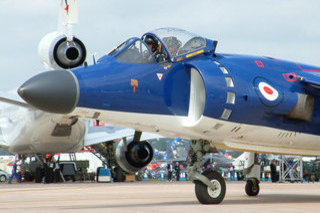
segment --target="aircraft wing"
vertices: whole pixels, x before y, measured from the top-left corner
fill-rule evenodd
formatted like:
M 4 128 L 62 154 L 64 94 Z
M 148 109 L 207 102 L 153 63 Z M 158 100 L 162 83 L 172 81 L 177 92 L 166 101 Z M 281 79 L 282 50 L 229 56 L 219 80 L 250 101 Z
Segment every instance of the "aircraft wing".
M 126 128 L 117 127 L 115 126 L 102 124 L 101 126 L 95 126 L 93 121 L 85 120 L 81 120 L 86 124 L 87 128 L 84 140 L 84 146 L 88 146 L 101 143 L 107 141 L 124 138 L 125 137 L 133 137 L 135 130 Z M 21 100 L 19 96 L 13 93 L 6 92 L 0 92 L 0 102 L 17 106 L 32 109 L 36 109 L 22 100 Z M 141 140 L 145 140 L 157 138 L 160 138 L 161 136 L 154 134 L 144 132 L 141 137 Z M 5 142 L 1 137 L 3 133 L 0 133 L 0 147 L 7 149 L 10 145 Z
M 107 141 L 118 139 L 125 137 L 133 137 L 135 131 L 132 129 L 118 127 L 110 125 L 106 125 L 104 124 L 100 126 L 95 126 L 93 121 L 82 120 L 87 126 L 87 130 L 84 141 L 84 146 L 87 146 L 101 143 Z M 21 100 L 19 96 L 14 94 L 8 93 L 0 92 L 0 102 L 26 108 L 35 109 L 35 108 Z M 158 138 L 162 136 L 154 134 L 144 132 L 141 137 L 141 140 L 145 140 L 153 138 Z M 8 149 L 9 145 L 4 142 L 2 142 L 0 137 L 0 147 Z
M 88 146 L 111 140 L 121 139 L 125 137 L 129 137 L 129 138 L 134 136 L 135 130 L 131 129 L 113 126 L 111 125 L 95 126 L 92 121 L 88 121 L 87 124 L 87 132 L 85 137 L 84 146 Z M 141 137 L 141 141 L 151 139 L 157 138 L 161 138 L 162 136 L 155 134 L 151 133 L 143 132 Z
M 134 130 L 117 127 L 109 125 L 103 126 L 90 126 L 90 124 L 89 123 L 87 133 L 85 137 L 84 146 L 88 146 L 96 144 L 103 142 L 117 139 L 125 137 L 130 137 L 134 135 Z
M 0 148 L 7 150 L 8 150 L 9 146 L 8 143 L 1 138 L 0 141 Z M 2 135 L 1 136 L 2 138 Z
M 320 77 L 316 76 L 310 76 L 306 77 L 302 77 L 300 80 L 300 82 L 304 89 L 310 93 L 315 95 L 320 96 Z

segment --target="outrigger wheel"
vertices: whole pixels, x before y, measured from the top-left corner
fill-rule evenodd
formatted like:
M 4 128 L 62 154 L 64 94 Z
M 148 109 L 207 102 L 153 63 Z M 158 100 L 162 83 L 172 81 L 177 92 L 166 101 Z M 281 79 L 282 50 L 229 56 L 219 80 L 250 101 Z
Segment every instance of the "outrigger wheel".
M 250 179 L 249 181 L 248 179 L 245 187 L 246 194 L 249 196 L 257 196 L 259 193 L 260 188 L 259 186 L 259 182 L 258 180 Z
M 222 202 L 225 196 L 226 190 L 226 186 L 225 181 L 219 172 L 210 170 L 207 170 L 202 173 L 202 175 L 206 176 L 215 187 L 214 191 L 209 187 L 203 183 L 201 181 L 197 180 L 194 181 L 195 185 L 195 192 L 196 196 L 200 203 L 205 204 L 218 204 Z

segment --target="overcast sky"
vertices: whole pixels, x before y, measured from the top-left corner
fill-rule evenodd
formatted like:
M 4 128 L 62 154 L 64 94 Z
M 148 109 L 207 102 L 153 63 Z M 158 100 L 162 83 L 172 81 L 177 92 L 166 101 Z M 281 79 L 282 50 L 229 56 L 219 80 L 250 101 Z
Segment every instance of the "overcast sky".
M 228 0 L 199 0 L 195 1 L 179 0 L 139 0 L 135 1 L 129 0 L 79 0 L 79 18 L 80 22 L 75 29 L 78 37 L 85 43 L 89 54 L 96 52 L 99 57 L 131 36 L 141 36 L 144 32 L 161 27 L 175 27 L 182 28 L 219 41 L 217 51 L 221 52 L 271 56 L 277 58 L 312 64 L 320 66 L 320 0 L 314 0 Z M 10 90 L 17 87 L 30 77 L 45 70 L 41 64 L 37 52 L 37 47 L 40 40 L 45 34 L 55 30 L 57 26 L 59 0 L 0 0 L 0 25 L 1 29 L 0 50 L 0 91 Z

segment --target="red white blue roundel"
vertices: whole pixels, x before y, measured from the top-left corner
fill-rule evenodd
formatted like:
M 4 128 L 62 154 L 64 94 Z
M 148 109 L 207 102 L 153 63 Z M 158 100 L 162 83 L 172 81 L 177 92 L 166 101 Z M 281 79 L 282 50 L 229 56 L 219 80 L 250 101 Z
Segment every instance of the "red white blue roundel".
M 258 85 L 258 89 L 259 89 L 261 93 L 264 97 L 265 98 L 270 101 L 276 101 L 279 96 L 279 92 L 274 88 L 272 86 L 265 82 L 260 82 Z
M 272 107 L 278 105 L 283 99 L 283 95 L 279 88 L 278 88 L 269 81 L 263 78 L 259 77 L 255 79 L 254 82 L 255 89 L 259 98 L 264 105 Z

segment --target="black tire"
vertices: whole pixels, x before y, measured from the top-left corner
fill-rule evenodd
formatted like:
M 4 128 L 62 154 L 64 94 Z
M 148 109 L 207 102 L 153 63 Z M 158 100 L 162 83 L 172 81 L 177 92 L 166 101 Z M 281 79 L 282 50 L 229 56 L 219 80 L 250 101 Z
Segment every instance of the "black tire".
M 214 192 L 204 184 L 200 181 L 195 181 L 195 193 L 197 198 L 200 203 L 205 204 L 218 204 L 222 202 L 225 196 L 226 191 L 226 187 L 225 180 L 224 180 L 219 172 L 210 170 L 205 171 L 201 174 L 205 176 L 218 187 L 218 194 L 214 195 L 211 193 L 217 193 L 215 192 Z M 209 193 L 210 190 L 210 195 Z
M 0 178 L 0 182 L 6 182 L 7 178 L 5 175 L 1 175 Z
M 125 180 L 125 176 L 123 170 L 119 167 L 115 167 L 114 170 L 113 178 L 114 182 L 124 182 Z
M 259 183 L 256 182 L 251 180 L 248 180 L 245 187 L 246 194 L 249 196 L 256 196 L 259 194 L 260 186 L 259 188 Z

